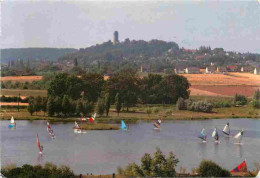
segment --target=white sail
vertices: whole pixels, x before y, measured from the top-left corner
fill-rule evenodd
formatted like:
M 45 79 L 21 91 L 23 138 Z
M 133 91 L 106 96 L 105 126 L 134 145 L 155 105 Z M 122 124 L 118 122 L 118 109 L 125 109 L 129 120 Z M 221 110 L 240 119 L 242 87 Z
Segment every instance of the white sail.
M 223 131 L 223 133 L 227 134 L 228 136 L 230 133 L 229 123 L 227 123 L 224 128 Z
M 212 137 L 215 137 L 216 135 L 216 128 L 215 128 L 212 134 Z
M 242 131 L 238 133 L 233 137 L 236 139 L 240 141 L 242 139 L 243 133 L 244 131 L 242 129 Z
M 93 116 L 94 120 L 96 116 L 96 112 Z
M 13 115 L 10 122 L 12 124 L 14 124 L 15 123 Z

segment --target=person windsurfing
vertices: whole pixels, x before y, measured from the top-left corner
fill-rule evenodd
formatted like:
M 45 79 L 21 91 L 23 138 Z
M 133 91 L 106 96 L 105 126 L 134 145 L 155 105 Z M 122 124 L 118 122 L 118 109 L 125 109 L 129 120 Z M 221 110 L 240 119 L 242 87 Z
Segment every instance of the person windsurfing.
M 43 148 L 43 146 L 41 146 L 38 135 L 38 132 L 36 135 L 37 145 L 39 150 L 39 154 L 42 154 Z
M 222 131 L 224 134 L 229 136 L 230 134 L 229 122 L 227 122 L 227 123 L 223 129 Z
M 161 124 L 162 120 L 161 119 L 157 119 L 159 120 L 155 122 L 154 123 L 155 128 L 153 129 L 160 129 L 161 128 Z
M 215 128 L 212 134 L 212 136 L 215 140 L 215 142 L 219 142 L 219 137 L 218 133 L 217 128 Z
M 243 129 L 233 137 L 237 140 L 237 143 L 240 144 L 240 142 L 241 142 L 244 131 Z
M 205 133 L 204 134 L 205 129 L 203 127 L 202 131 L 201 131 L 199 136 L 198 137 L 204 141 L 202 142 L 206 142 L 207 137 Z

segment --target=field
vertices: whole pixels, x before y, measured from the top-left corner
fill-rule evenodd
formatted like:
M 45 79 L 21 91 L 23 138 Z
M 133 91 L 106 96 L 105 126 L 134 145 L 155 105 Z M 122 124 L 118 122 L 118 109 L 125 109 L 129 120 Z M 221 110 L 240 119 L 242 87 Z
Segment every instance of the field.
M 30 96 L 35 96 L 33 97 L 40 96 L 47 96 L 47 91 L 45 90 L 29 90 L 13 89 L 2 89 L 1 91 L 1 95 L 10 96 L 18 96 L 20 93 L 21 98 L 27 97 Z
M 6 77 L 1 77 L 1 81 L 8 81 L 17 82 L 15 81 L 22 82 L 27 82 L 25 81 L 30 82 L 40 80 L 42 79 L 42 76 L 8 76 Z
M 230 73 L 226 74 L 181 74 L 186 77 L 191 84 L 190 90 L 191 92 L 191 96 L 234 96 L 236 93 L 244 95 L 248 97 L 252 97 L 254 93 L 257 89 L 260 89 L 260 75 L 256 75 L 248 73 Z

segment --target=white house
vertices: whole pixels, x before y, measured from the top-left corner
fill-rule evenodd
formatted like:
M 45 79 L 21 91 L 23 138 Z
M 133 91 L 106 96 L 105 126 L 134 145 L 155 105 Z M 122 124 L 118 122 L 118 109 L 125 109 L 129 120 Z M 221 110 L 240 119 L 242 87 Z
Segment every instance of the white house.
M 255 68 L 254 71 L 255 76 L 256 75 L 260 75 L 260 68 Z

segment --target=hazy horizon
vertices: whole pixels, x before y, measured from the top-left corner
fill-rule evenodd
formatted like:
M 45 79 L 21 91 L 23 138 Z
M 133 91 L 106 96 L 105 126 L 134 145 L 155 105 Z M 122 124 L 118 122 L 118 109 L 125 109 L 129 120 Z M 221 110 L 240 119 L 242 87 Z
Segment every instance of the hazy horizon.
M 84 48 L 112 40 L 114 31 L 119 31 L 119 40 L 124 41 L 127 37 L 131 40 L 142 40 L 149 41 L 153 39 L 168 41 L 174 41 L 181 47 L 192 49 L 198 48 L 202 45 L 209 46 L 212 48 L 221 47 L 228 51 L 260 53 L 259 43 L 260 39 L 260 27 L 259 4 L 257 1 L 245 2 L 191 2 L 166 1 L 158 2 L 136 1 L 132 2 L 112 1 L 99 2 L 87 1 L 68 1 L 64 2 L 28 1 L 19 2 L 15 1 L 1 2 L 1 48 L 22 48 L 33 47 L 62 48 Z

